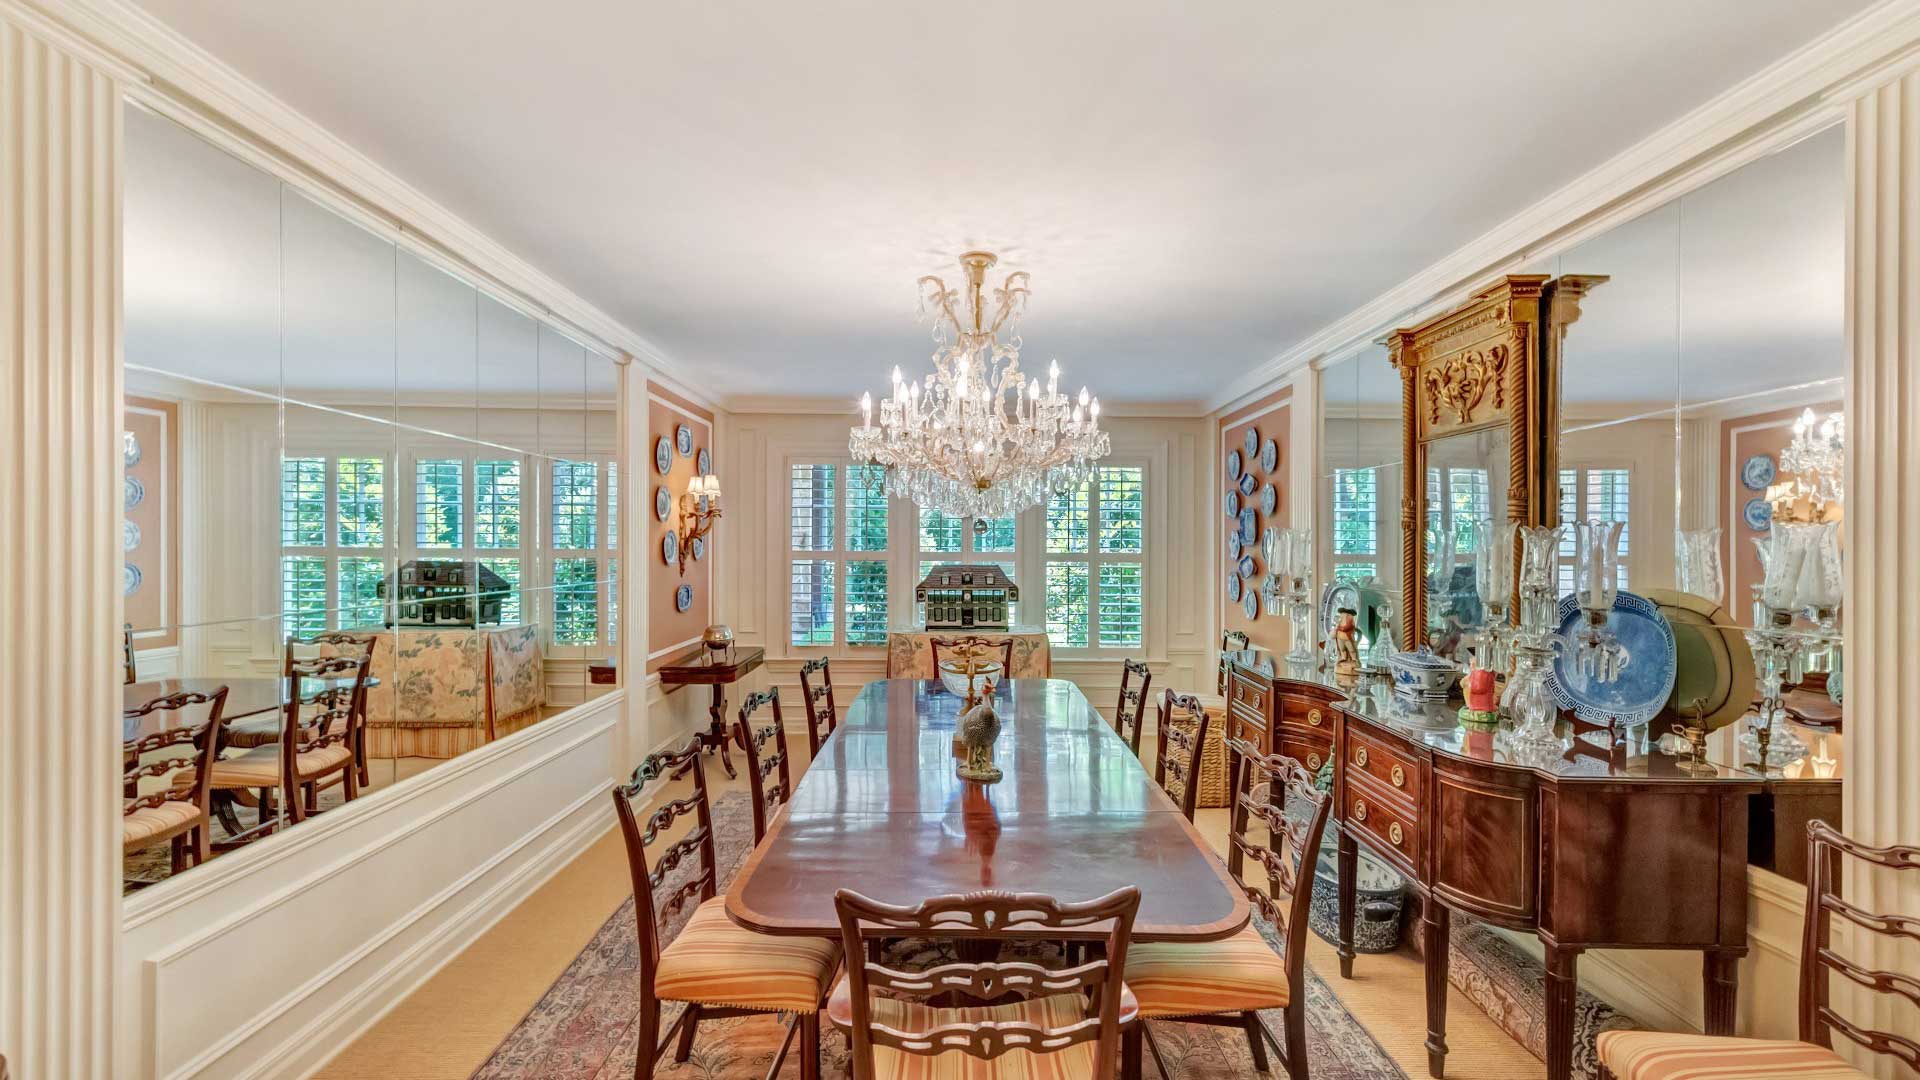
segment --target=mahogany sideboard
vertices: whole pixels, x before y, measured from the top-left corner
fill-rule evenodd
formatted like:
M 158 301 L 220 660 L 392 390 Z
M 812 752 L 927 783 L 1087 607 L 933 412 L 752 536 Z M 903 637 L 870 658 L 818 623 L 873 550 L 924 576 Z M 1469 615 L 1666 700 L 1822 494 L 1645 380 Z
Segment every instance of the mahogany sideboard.
M 1382 682 L 1373 693 L 1349 692 L 1314 672 L 1288 672 L 1282 658 L 1257 650 L 1228 654 L 1229 733 L 1317 768 L 1323 756 L 1332 759 L 1339 884 L 1339 952 L 1342 977 L 1351 977 L 1357 853 L 1360 844 L 1401 873 L 1422 901 L 1430 1073 L 1444 1075 L 1449 913 L 1458 910 L 1493 925 L 1535 933 L 1546 948 L 1547 1076 L 1563 1080 L 1571 1075 L 1577 957 L 1589 948 L 1682 949 L 1702 951 L 1707 1032 L 1732 1034 L 1737 996 L 1737 962 L 1747 951 L 1747 884 L 1750 816 L 1769 815 L 1777 802 L 1792 819 L 1801 805 L 1825 805 L 1838 781 L 1778 779 L 1716 765 L 1711 775 L 1691 775 L 1641 726 L 1617 741 L 1604 730 L 1565 737 L 1560 753 L 1525 762 L 1511 760 L 1502 733 L 1468 731 L 1457 721 L 1458 702 L 1417 704 L 1397 699 Z

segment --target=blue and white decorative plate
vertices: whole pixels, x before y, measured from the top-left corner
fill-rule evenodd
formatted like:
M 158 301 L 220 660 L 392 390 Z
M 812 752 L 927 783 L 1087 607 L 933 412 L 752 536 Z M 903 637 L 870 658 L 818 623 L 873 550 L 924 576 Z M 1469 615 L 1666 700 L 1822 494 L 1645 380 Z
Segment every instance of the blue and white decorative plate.
M 1772 456 L 1764 453 L 1751 455 L 1744 462 L 1741 469 L 1741 482 L 1748 490 L 1758 492 L 1764 491 L 1777 477 L 1777 466 Z
M 1241 578 L 1252 578 L 1257 570 L 1257 563 L 1253 555 L 1247 554 L 1239 558 L 1237 564 L 1237 572 Z
M 654 510 L 657 520 L 664 522 L 671 516 L 672 499 L 668 489 L 665 485 L 661 485 L 656 488 L 654 500 Z
M 1258 537 L 1258 522 L 1256 512 L 1251 508 L 1245 508 L 1239 514 L 1239 534 L 1243 545 L 1250 546 L 1256 542 Z
M 124 477 L 123 494 L 124 506 L 125 510 L 132 510 L 144 500 L 145 492 L 143 483 L 135 477 Z
M 712 474 L 712 464 L 711 451 L 706 448 L 701 448 L 696 457 L 696 469 L 703 476 Z
M 138 567 L 131 563 L 123 563 L 123 595 L 131 596 L 141 587 L 143 579 L 142 573 Z
M 1242 597 L 1243 612 L 1250 621 L 1258 618 L 1260 609 L 1259 590 L 1249 587 L 1244 590 Z
M 693 587 L 689 584 L 681 584 L 675 592 L 675 606 L 677 612 L 685 612 L 691 607 L 693 600 Z
M 674 564 L 677 558 L 678 548 L 678 538 L 675 530 L 668 529 L 661 538 L 661 554 L 664 562 L 669 565 Z
M 130 552 L 138 548 L 142 539 L 142 532 L 136 523 L 123 520 L 123 551 Z
M 1249 496 L 1253 495 L 1258 485 L 1258 481 L 1252 471 L 1241 473 L 1239 488 L 1242 494 Z
M 1231 489 L 1226 492 L 1224 503 L 1226 515 L 1230 518 L 1236 518 L 1240 509 L 1240 497 L 1237 489 Z
M 1259 459 L 1263 470 L 1268 473 L 1272 473 L 1277 466 L 1279 458 L 1277 443 L 1274 439 L 1268 438 L 1261 447 Z
M 1230 562 L 1238 559 L 1245 548 L 1237 528 L 1227 534 L 1227 547 L 1228 557 Z
M 1237 603 L 1241 600 L 1242 592 L 1242 580 L 1238 575 L 1230 574 L 1227 579 L 1226 588 L 1226 598 L 1229 603 Z
M 124 431 L 123 436 L 123 458 L 125 466 L 130 467 L 137 465 L 142 459 L 143 453 L 138 438 L 131 431 Z
M 1742 518 L 1749 529 L 1761 532 L 1767 532 L 1771 530 L 1772 505 L 1764 499 L 1756 497 L 1749 500 L 1744 504 Z
M 703 537 L 696 537 L 691 544 L 691 552 L 692 556 L 696 561 L 703 560 L 705 555 L 706 547 L 705 541 Z
M 1226 459 L 1226 471 L 1229 479 L 1237 481 L 1242 472 L 1242 459 L 1240 451 L 1236 449 L 1228 452 Z
M 1260 496 L 1261 509 L 1264 515 L 1272 516 L 1277 508 L 1278 497 L 1277 490 L 1273 484 L 1268 483 L 1261 489 Z
M 681 457 L 693 457 L 694 449 L 693 433 L 688 425 L 682 424 L 677 426 L 675 433 L 675 443 Z
M 1246 430 L 1243 440 L 1243 445 L 1246 458 L 1250 461 L 1255 458 L 1258 453 L 1260 445 L 1260 435 L 1257 428 L 1251 426 Z
M 673 448 L 670 439 L 662 435 L 656 442 L 654 454 L 654 463 L 659 474 L 665 475 L 670 472 L 673 460 Z
M 1645 723 L 1663 708 L 1672 692 L 1677 668 L 1675 638 L 1671 625 L 1654 603 L 1639 595 L 1622 590 L 1617 593 L 1607 626 L 1627 654 L 1618 678 L 1608 684 L 1591 681 L 1579 670 L 1576 647 L 1556 651 L 1548 687 L 1560 706 L 1589 722 L 1603 724 L 1614 718 L 1627 725 Z M 1575 594 L 1563 594 L 1558 609 L 1560 634 L 1571 635 L 1585 625 Z

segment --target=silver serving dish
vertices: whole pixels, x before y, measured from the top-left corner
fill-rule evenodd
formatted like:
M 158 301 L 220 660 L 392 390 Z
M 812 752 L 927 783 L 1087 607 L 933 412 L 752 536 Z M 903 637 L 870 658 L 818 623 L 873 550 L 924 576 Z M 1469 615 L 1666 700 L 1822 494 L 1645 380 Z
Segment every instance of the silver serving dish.
M 1412 652 L 1396 652 L 1388 659 L 1395 694 L 1417 699 L 1445 700 L 1463 673 L 1457 665 L 1425 649 Z

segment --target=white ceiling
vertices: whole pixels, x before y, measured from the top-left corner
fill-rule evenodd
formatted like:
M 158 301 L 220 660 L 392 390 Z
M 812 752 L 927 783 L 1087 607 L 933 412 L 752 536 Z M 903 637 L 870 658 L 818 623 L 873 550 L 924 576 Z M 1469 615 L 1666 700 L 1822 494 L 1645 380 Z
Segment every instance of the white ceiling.
M 1026 346 L 1114 402 L 1195 401 L 1841 20 L 1867 0 L 1642 0 L 1516 7 L 1493 1 L 1203 4 L 986 2 L 969 5 L 708 2 L 672 5 L 559 0 L 538 4 L 293 0 L 257 5 L 141 0 L 159 17 L 701 373 L 715 396 L 810 395 L 850 398 L 927 351 L 913 317 L 915 276 L 950 270 L 953 253 L 986 245 L 1035 277 Z

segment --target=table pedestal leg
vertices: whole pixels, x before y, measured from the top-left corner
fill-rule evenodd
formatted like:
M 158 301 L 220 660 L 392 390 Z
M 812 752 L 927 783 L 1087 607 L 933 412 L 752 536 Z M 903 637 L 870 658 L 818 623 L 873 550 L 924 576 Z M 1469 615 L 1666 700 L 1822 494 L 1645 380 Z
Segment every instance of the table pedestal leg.
M 1337 846 L 1337 950 L 1342 978 L 1351 979 L 1355 955 L 1354 940 L 1354 925 L 1357 885 L 1357 842 L 1342 828 L 1338 833 Z
M 1703 953 L 1704 1025 L 1706 1035 L 1729 1036 L 1734 1034 L 1736 1018 L 1739 979 L 1738 963 L 1743 951 L 1710 950 Z
M 1546 1061 L 1548 1080 L 1570 1080 L 1572 1074 L 1575 1004 L 1577 993 L 1577 962 L 1580 950 L 1548 944 L 1545 951 Z
M 1445 1037 L 1448 985 L 1450 912 L 1434 896 L 1424 898 L 1422 923 L 1428 1032 L 1425 1044 L 1429 1061 L 1429 1074 L 1435 1078 L 1443 1077 L 1447 1047 Z
M 710 709 L 710 727 L 704 738 L 704 749 L 709 752 L 718 751 L 724 771 L 730 779 L 738 777 L 728 753 L 729 735 L 725 717 L 725 702 L 724 685 L 716 683 L 713 687 Z

